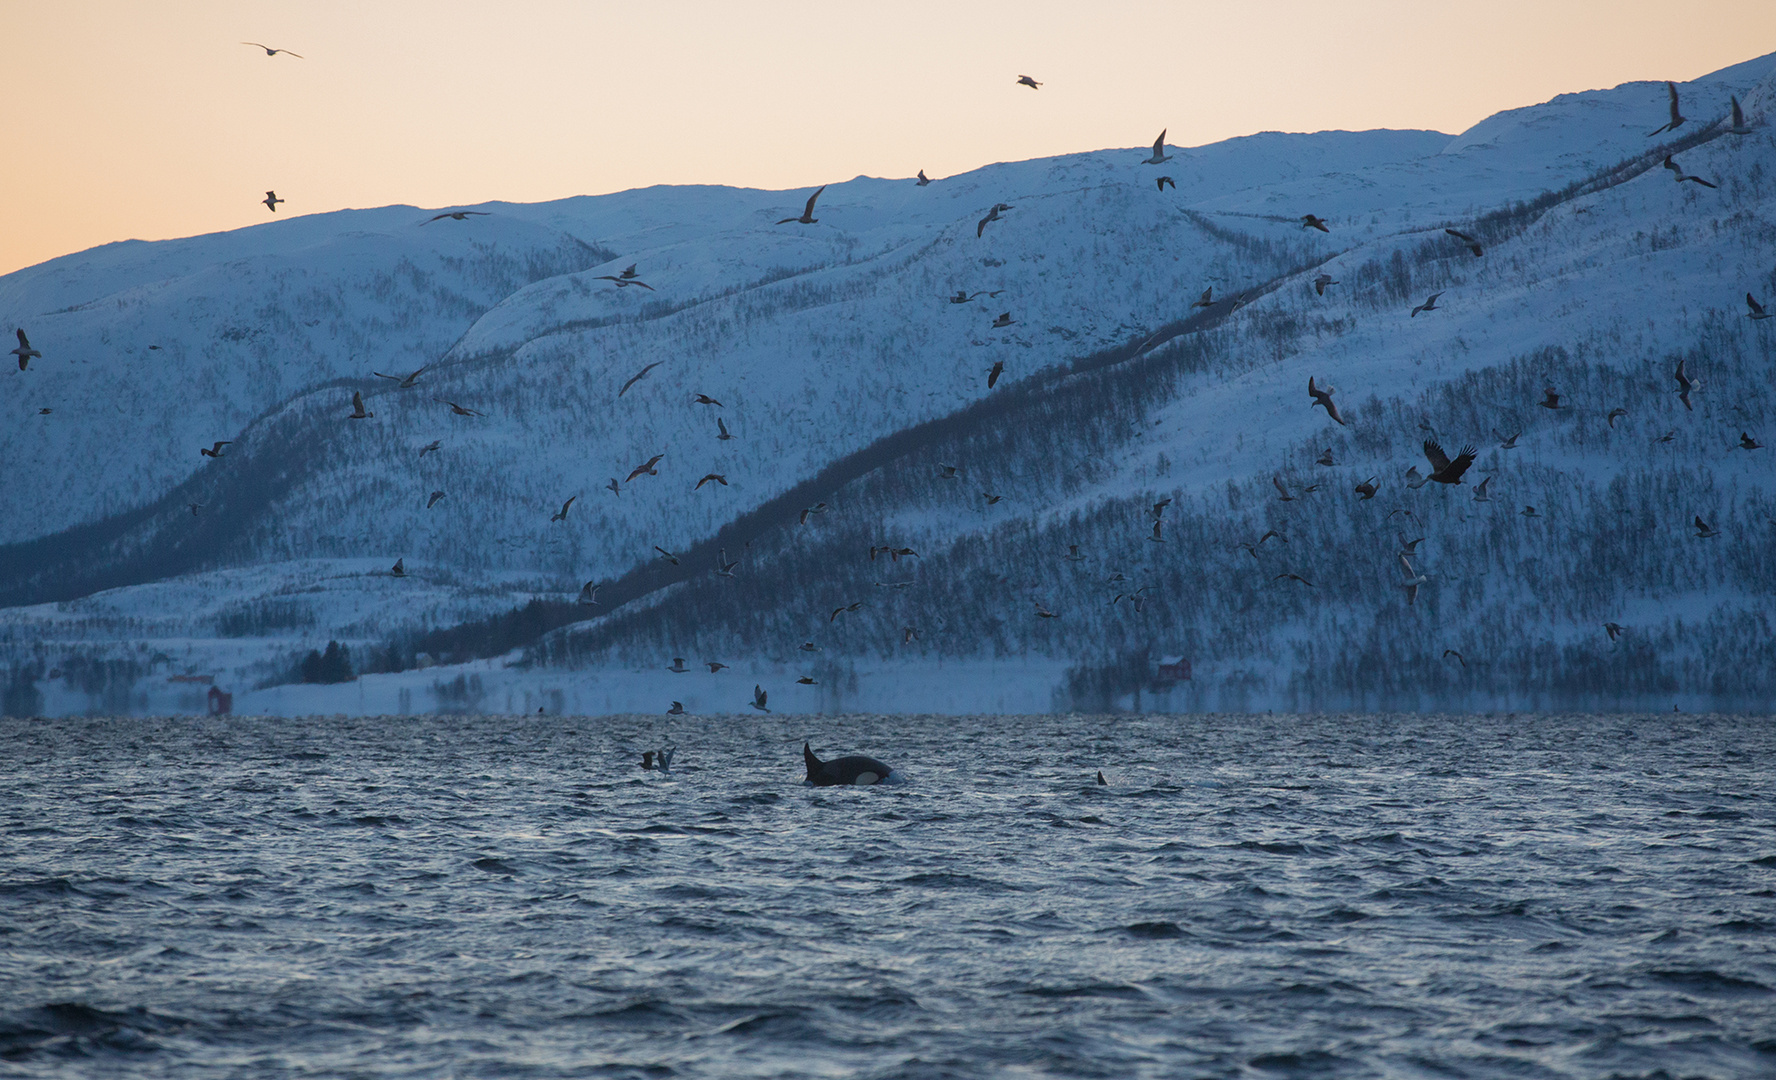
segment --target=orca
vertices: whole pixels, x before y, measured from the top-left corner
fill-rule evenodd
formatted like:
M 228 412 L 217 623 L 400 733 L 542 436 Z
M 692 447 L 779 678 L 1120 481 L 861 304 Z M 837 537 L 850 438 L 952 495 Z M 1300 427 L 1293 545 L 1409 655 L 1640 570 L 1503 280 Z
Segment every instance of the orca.
M 901 776 L 889 766 L 878 760 L 864 755 L 851 755 L 823 762 L 812 752 L 810 743 L 804 742 L 804 758 L 807 771 L 806 783 L 813 786 L 868 785 L 901 780 Z

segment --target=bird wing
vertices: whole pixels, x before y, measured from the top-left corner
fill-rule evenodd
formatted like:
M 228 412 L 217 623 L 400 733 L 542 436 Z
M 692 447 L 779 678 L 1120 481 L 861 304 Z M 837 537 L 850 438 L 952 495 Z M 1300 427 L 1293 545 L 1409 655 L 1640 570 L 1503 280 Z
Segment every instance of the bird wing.
M 1279 476 L 1273 474 L 1273 484 L 1279 492 L 1285 496 L 1289 494 L 1286 488 L 1281 481 Z
M 1404 573 L 1405 578 L 1409 580 L 1416 576 L 1416 575 L 1407 557 L 1403 554 L 1398 556 L 1399 562 Z
M 807 201 L 804 212 L 804 217 L 811 217 L 816 201 L 824 190 L 826 185 L 823 185 L 813 193 Z
M 1758 303 L 1749 292 L 1746 295 L 1746 302 L 1751 313 L 1755 315 L 1762 314 L 1764 310 L 1761 304 Z M 23 333 L 21 329 L 20 334 L 21 342 L 23 339 Z
M 1690 387 L 1690 382 L 1685 370 L 1685 360 L 1680 357 L 1674 376 L 1681 388 L 1687 391 Z
M 1673 126 L 1681 122 L 1682 118 L 1679 111 L 1679 95 L 1674 83 L 1668 81 L 1669 105 L 1671 122 Z
M 1440 473 L 1450 465 L 1450 461 L 1442 447 L 1433 439 L 1426 439 L 1423 444 L 1423 450 L 1432 467 L 1432 471 Z
M 650 372 L 655 367 L 659 366 L 662 362 L 652 362 L 646 366 L 628 380 L 619 391 L 620 398 L 632 385 Z
M 1472 237 L 1460 231 L 1446 227 L 1445 233 L 1471 244 L 1476 242 Z
M 1157 138 L 1153 146 L 1154 154 L 1156 158 L 1161 156 L 1163 151 L 1163 146 L 1167 129 L 1162 129 L 1161 135 Z
M 1458 480 L 1474 462 L 1476 458 L 1476 451 L 1471 445 L 1463 448 L 1461 452 L 1448 468 L 1447 477 L 1452 482 Z
M 30 345 L 25 332 L 22 328 L 16 328 L 16 334 L 20 347 L 24 349 L 30 349 Z M 1750 295 L 1748 292 L 1747 297 L 1749 303 L 1750 301 Z
M 1737 101 L 1736 96 L 1730 96 L 1731 110 L 1731 126 L 1734 128 L 1743 128 L 1744 124 L 1742 110 L 1740 105 Z

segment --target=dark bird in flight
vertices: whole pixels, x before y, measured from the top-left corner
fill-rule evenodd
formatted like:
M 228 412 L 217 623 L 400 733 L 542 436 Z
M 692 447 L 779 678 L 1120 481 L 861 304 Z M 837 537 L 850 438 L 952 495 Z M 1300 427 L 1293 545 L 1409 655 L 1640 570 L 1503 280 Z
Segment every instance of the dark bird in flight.
M 594 606 L 599 604 L 597 597 L 600 586 L 592 580 L 588 580 L 581 589 L 576 601 L 577 605 L 588 606 Z
M 1476 457 L 1476 450 L 1471 446 L 1465 446 L 1457 457 L 1451 462 L 1443 449 L 1435 440 L 1426 439 L 1423 444 L 1424 452 L 1432 467 L 1432 472 L 1427 476 L 1427 480 L 1452 485 L 1462 484 L 1462 474 L 1473 464 Z
M 211 448 L 204 448 L 200 447 L 200 455 L 215 458 L 224 457 L 223 448 L 232 444 L 232 441 L 216 441 Z
M 937 478 L 944 479 L 958 479 L 958 467 L 951 464 L 939 463 L 940 471 Z
M 1433 294 L 1422 304 L 1414 308 L 1411 313 L 1411 317 L 1415 317 L 1419 313 L 1437 310 L 1436 301 L 1443 294 L 1440 292 Z
M 1004 496 L 989 492 L 982 492 L 982 496 L 985 501 L 985 505 L 989 506 L 994 505 L 1003 500 Z
M 261 200 L 268 208 L 271 212 L 275 213 L 277 205 L 287 201 L 276 196 L 275 191 L 267 190 L 265 199 Z
M 718 433 L 717 437 L 719 441 L 727 441 L 735 438 L 726 427 L 721 417 L 717 416 L 718 429 Z
M 1755 300 L 1749 291 L 1746 295 L 1746 302 L 1749 313 L 1747 317 L 1754 320 L 1761 320 L 1771 318 L 1773 314 L 1766 311 L 1764 307 Z
M 803 509 L 800 513 L 799 520 L 799 525 L 805 525 L 810 516 L 822 514 L 827 511 L 828 505 L 822 501 L 818 502 L 814 505 Z
M 452 411 L 454 415 L 477 417 L 486 415 L 480 411 L 460 406 L 459 404 L 441 399 L 434 399 L 441 403 L 446 404 Z
M 704 663 L 708 668 L 712 675 L 730 666 L 718 661 L 705 661 Z
M 723 486 L 729 486 L 725 476 L 719 474 L 709 473 L 699 480 L 693 490 L 698 490 L 707 483 L 713 481 Z
M 681 657 L 674 657 L 672 664 L 668 666 L 667 670 L 677 673 L 687 673 L 689 670 L 685 663 L 685 659 Z
M 1165 542 L 1162 534 L 1163 524 L 1163 520 L 1156 519 L 1153 524 L 1152 534 L 1147 538 L 1150 542 L 1161 543 Z
M 1680 358 L 1674 376 L 1679 385 L 1678 395 L 1688 411 L 1694 411 L 1690 399 L 1690 394 L 1701 386 L 1701 381 L 1687 376 L 1684 359 Z
M 441 213 L 419 224 L 426 225 L 444 219 L 449 219 L 457 221 L 464 221 L 469 216 L 490 216 L 489 212 L 483 212 L 463 210 L 459 210 Z
M 1323 297 L 1325 289 L 1329 286 L 1340 283 L 1328 274 L 1322 273 L 1317 275 L 1313 282 L 1317 295 Z
M 445 497 L 445 493 L 440 490 L 435 490 L 430 493 L 426 507 L 429 511 L 438 501 Z
M 1675 437 L 1675 429 L 1674 429 L 1654 439 L 1654 443 L 1666 444 L 1672 442 Z
M 204 504 L 193 502 L 187 504 L 189 510 L 192 516 L 198 516 Z
M 1354 490 L 1360 497 L 1364 501 L 1374 498 L 1378 489 L 1378 479 L 1373 476 L 1367 480 L 1355 486 Z
M 1323 388 L 1317 387 L 1314 379 L 1310 374 L 1309 393 L 1314 402 L 1310 407 L 1323 406 L 1330 417 L 1342 426 L 1347 426 L 1332 398 L 1332 394 L 1336 392 L 1334 388 L 1329 385 Z
M 983 293 L 978 291 L 971 294 L 965 290 L 958 290 L 957 293 L 947 299 L 952 304 L 961 304 L 969 302 Z
M 718 552 L 715 572 L 717 576 L 733 578 L 735 569 L 738 565 L 739 560 L 730 561 L 726 559 L 725 548 L 720 548 Z
M 1454 229 L 1446 228 L 1445 233 L 1463 242 L 1476 257 L 1481 257 L 1484 253 L 1483 247 L 1476 239 L 1469 235 Z
M 1322 232 L 1329 232 L 1329 229 L 1324 219 L 1320 218 L 1313 214 L 1309 213 L 1302 216 L 1301 223 L 1301 228 L 1312 228 L 1317 229 Z
M 1279 492 L 1279 501 L 1293 501 L 1297 498 L 1290 493 L 1283 483 L 1280 478 L 1280 474 L 1273 474 L 1273 484 Z
M 657 464 L 663 458 L 664 454 L 656 454 L 646 462 L 636 467 L 626 478 L 625 483 L 630 482 L 642 475 L 657 476 Z
M 932 182 L 925 174 L 922 168 L 918 173 L 916 180 L 917 186 L 926 186 Z
M 428 453 L 437 451 L 441 449 L 441 440 L 436 440 L 420 448 L 418 455 L 421 459 Z
M 631 264 L 620 273 L 619 279 L 624 280 L 635 280 L 638 276 L 638 264 Z
M 352 401 L 353 407 L 353 411 L 348 418 L 355 419 L 372 418 L 375 414 L 365 410 L 364 404 L 362 399 L 361 392 L 354 391 Z
M 1626 416 L 1628 413 L 1626 409 L 1622 407 L 1618 407 L 1613 409 L 1607 414 L 1606 421 L 1609 427 L 1613 430 L 1614 423 L 1617 418 Z
M 569 509 L 574 501 L 577 499 L 577 495 L 568 498 L 562 505 L 560 511 L 552 515 L 551 522 L 564 522 L 568 515 Z
M 1294 573 L 1280 573 L 1272 580 L 1291 580 L 1299 582 L 1309 587 L 1314 587 L 1312 582 Z
M 1153 145 L 1152 155 L 1142 163 L 1147 164 L 1159 164 L 1171 160 L 1171 155 L 1164 155 L 1164 142 L 1167 130 L 1163 128 L 1161 133 Z
M 1627 628 L 1612 621 L 1603 624 L 1610 641 L 1614 643 L 1625 630 Z
M 1694 518 L 1694 526 L 1696 530 L 1696 534 L 1698 538 L 1711 538 L 1716 537 L 1720 534 L 1718 530 L 1710 526 L 1697 514 Z
M 767 701 L 768 693 L 760 686 L 755 684 L 752 707 L 762 712 L 769 712 L 767 705 Z
M 51 415 L 53 413 L 53 409 L 48 407 L 43 407 L 39 409 L 38 415 L 43 416 Z
M 850 612 L 854 612 L 864 606 L 864 601 L 858 601 L 847 605 L 842 605 L 833 609 L 829 617 L 829 623 L 835 621 L 838 614 Z
M 647 365 L 624 383 L 619 392 L 619 398 L 625 394 L 627 390 L 656 367 L 661 365 L 664 361 L 656 361 Z
M 700 392 L 695 394 L 694 399 L 695 403 L 719 407 L 723 407 L 721 402 L 706 395 Z
M 1685 173 L 1678 164 L 1674 162 L 1671 156 L 1666 156 L 1663 162 L 1663 167 L 1673 173 L 1676 182 L 1681 183 L 1687 181 L 1695 182 L 1701 185 L 1712 189 L 1717 188 L 1717 185 L 1698 176 Z
M 619 481 L 615 477 L 611 477 L 605 487 L 615 495 L 620 496 L 621 489 Z
M 1163 175 L 1156 178 L 1156 190 L 1163 192 L 1168 185 L 1175 190 L 1176 186 L 1173 178 L 1167 175 Z
M 1572 406 L 1561 404 L 1561 396 L 1552 386 L 1544 389 L 1544 399 L 1537 403 L 1540 407 L 1556 410 L 1568 409 Z
M 1528 518 L 1536 518 L 1541 517 L 1534 506 L 1526 505 L 1524 509 L 1520 512 L 1521 516 Z
M 1457 659 L 1460 664 L 1464 669 L 1467 666 L 1462 654 L 1452 649 L 1445 649 L 1441 657 L 1445 659 L 1452 656 Z
M 776 224 L 793 223 L 810 224 L 817 223 L 817 219 L 812 216 L 816 201 L 827 185 L 823 185 L 808 198 L 803 213 L 798 217 L 792 217 L 779 220 Z
M 1027 86 L 1034 90 L 1039 88 L 1042 84 L 1031 77 L 1027 75 L 1020 75 L 1016 80 L 1016 84 Z
M 1753 129 L 1746 124 L 1741 107 L 1735 96 L 1730 96 L 1730 106 L 1731 110 L 1730 125 L 1725 129 L 1725 133 L 1742 136 L 1751 133 Z
M 1680 114 L 1678 92 L 1673 82 L 1667 81 L 1670 117 L 1669 122 L 1647 135 L 1649 138 L 1664 132 L 1673 131 L 1684 123 L 1687 119 Z
M 798 678 L 797 683 L 801 685 L 817 685 L 816 680 L 809 676 L 803 676 Z
M 1272 537 L 1278 538 L 1280 542 L 1285 544 L 1289 543 L 1288 538 L 1282 532 L 1275 530 L 1268 530 L 1260 539 L 1257 546 L 1261 546 Z
M 415 387 L 418 376 L 430 366 L 426 365 L 405 376 L 390 375 L 372 371 L 375 376 L 396 381 L 399 389 L 405 389 Z
M 30 359 L 35 358 L 41 359 L 42 353 L 31 346 L 26 334 L 22 328 L 16 328 L 15 331 L 19 345 L 10 352 L 17 357 L 19 370 L 26 371 Z
M 1197 301 L 1193 302 L 1191 308 L 1211 308 L 1215 302 L 1212 298 L 1212 287 L 1205 289 Z
M 977 239 L 983 235 L 986 224 L 1000 220 L 1001 211 L 1007 211 L 1013 207 L 1008 204 L 996 203 L 985 217 L 981 219 L 977 225 Z
M 1763 444 L 1749 435 L 1748 433 L 1742 432 L 1738 447 L 1749 451 L 1761 448 Z
M 1012 319 L 1010 313 L 1006 311 L 997 316 L 992 326 L 994 328 L 1004 328 L 1013 324 L 1015 320 Z
M 1003 372 L 1005 366 L 1003 362 L 996 360 L 990 369 L 987 383 L 989 390 L 995 386 L 998 379 Z
M 404 557 L 399 559 L 391 568 L 389 572 L 391 576 L 399 578 L 407 576 L 404 567 Z
M 811 652 L 820 651 L 819 646 L 810 641 L 806 641 L 797 647 L 801 651 Z
M 671 702 L 671 706 L 667 711 L 667 715 L 685 715 L 685 710 L 682 702 L 675 700 Z
M 1499 449 L 1506 450 L 1517 448 L 1517 440 L 1523 432 L 1520 431 L 1507 438 L 1503 436 L 1494 428 L 1493 433 L 1496 438 L 1500 439 Z
M 1336 465 L 1331 449 L 1327 448 L 1314 462 L 1319 465 L 1331 467 Z
M 680 565 L 680 560 L 675 554 L 655 544 L 654 550 L 660 552 L 661 556 L 674 565 Z
M 638 286 L 651 291 L 655 291 L 652 286 L 632 275 L 599 275 L 594 277 L 595 280 L 607 280 L 613 282 L 618 289 L 630 286 Z
M 1040 618 L 1057 618 L 1058 614 L 1046 608 L 1044 604 L 1040 602 L 1036 602 L 1036 615 Z
M 1160 519 L 1166 508 L 1175 500 L 1171 497 L 1167 497 L 1154 503 L 1150 511 L 1150 515 L 1156 520 Z
M 267 57 L 273 57 L 281 53 L 296 58 L 304 58 L 300 54 L 296 54 L 286 49 L 269 47 L 260 43 L 250 42 L 240 42 L 264 50 Z

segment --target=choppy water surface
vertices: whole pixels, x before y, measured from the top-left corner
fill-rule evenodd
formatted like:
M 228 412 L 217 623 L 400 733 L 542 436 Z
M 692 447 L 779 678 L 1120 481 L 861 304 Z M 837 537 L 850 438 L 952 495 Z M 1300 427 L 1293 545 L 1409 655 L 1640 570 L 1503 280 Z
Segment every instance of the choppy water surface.
M 1769 718 L 766 718 L 505 719 L 0 721 L 0 1076 L 1165 1076 L 1747 1077 L 1776 1075 L 1776 817 Z M 912 783 L 891 790 L 800 787 L 803 735 L 825 755 L 868 751 L 903 768 Z M 638 752 L 668 739 L 680 747 L 673 777 L 641 773 Z

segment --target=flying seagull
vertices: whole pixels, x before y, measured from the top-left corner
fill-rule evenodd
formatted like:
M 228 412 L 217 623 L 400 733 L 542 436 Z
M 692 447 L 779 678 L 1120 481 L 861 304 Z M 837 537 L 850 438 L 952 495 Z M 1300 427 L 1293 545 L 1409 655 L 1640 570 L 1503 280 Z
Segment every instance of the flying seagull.
M 479 417 L 486 415 L 479 411 L 461 406 L 456 403 L 442 399 L 434 399 L 450 407 L 454 415 Z
M 1367 480 L 1355 486 L 1354 491 L 1360 496 L 1360 500 L 1366 501 L 1375 497 L 1378 489 L 1378 479 L 1373 476 Z
M 464 210 L 455 210 L 441 213 L 421 223 L 421 226 L 445 219 L 449 219 L 457 221 L 465 221 L 467 216 L 490 216 L 489 212 L 484 212 Z
M 1570 405 L 1561 405 L 1561 395 L 1552 387 L 1545 387 L 1544 392 L 1544 399 L 1536 404 L 1542 407 L 1552 410 L 1571 409 Z
M 817 685 L 817 682 L 810 676 L 805 675 L 798 678 L 797 683 L 801 685 Z
M 1476 502 L 1490 502 L 1491 498 L 1488 492 L 1488 486 L 1492 477 L 1488 476 L 1481 481 L 1475 492 L 1474 498 Z
M 1167 130 L 1163 129 L 1153 145 L 1152 156 L 1144 161 L 1143 164 L 1159 164 L 1171 160 L 1171 155 L 1164 155 L 1164 142 Z
M 1443 294 L 1440 292 L 1433 294 L 1422 304 L 1414 308 L 1411 313 L 1411 317 L 1415 317 L 1419 313 L 1437 310 L 1436 301 Z
M 1771 319 L 1772 313 L 1766 311 L 1764 307 L 1755 300 L 1749 291 L 1746 295 L 1746 303 L 1749 311 L 1748 318 L 1755 320 Z
M 16 328 L 16 334 L 19 345 L 11 353 L 17 357 L 20 372 L 26 370 L 30 359 L 35 358 L 41 359 L 42 353 L 31 346 L 25 332 L 22 328 Z
M 260 43 L 250 42 L 240 42 L 264 50 L 267 57 L 273 57 L 281 53 L 296 58 L 304 58 L 300 54 L 296 54 L 286 49 L 269 47 Z
M 607 280 L 613 282 L 619 289 L 631 286 L 638 286 L 651 291 L 655 291 L 652 286 L 632 275 L 626 274 L 621 276 L 613 275 L 599 275 L 594 277 L 595 280 Z
M 1452 649 L 1445 649 L 1442 655 L 1443 660 L 1452 656 L 1455 657 L 1463 668 L 1467 666 L 1462 654 Z
M 713 481 L 723 486 L 729 486 L 725 476 L 719 474 L 711 473 L 706 475 L 698 481 L 693 490 L 698 490 L 707 483 Z
M 1607 414 L 1606 421 L 1609 427 L 1613 429 L 1614 424 L 1617 419 L 1628 415 L 1628 411 L 1622 407 L 1618 407 L 1613 409 Z
M 1677 183 L 1691 181 L 1712 189 L 1717 188 L 1717 185 L 1698 176 L 1685 173 L 1678 164 L 1673 161 L 1672 157 L 1668 155 L 1663 162 L 1663 167 L 1673 173 Z
M 656 361 L 647 365 L 624 383 L 619 392 L 618 396 L 619 398 L 625 394 L 627 390 L 656 367 L 661 365 L 664 361 Z
M 615 495 L 620 496 L 621 490 L 620 483 L 615 477 L 611 477 L 605 487 Z
M 734 571 L 738 564 L 739 560 L 730 561 L 726 559 L 725 548 L 719 548 L 715 573 L 719 576 L 734 578 Z
M 1199 299 L 1190 306 L 1193 308 L 1211 308 L 1215 302 L 1212 298 L 1212 286 L 1204 290 Z
M 1296 496 L 1292 495 L 1284 485 L 1280 478 L 1280 474 L 1273 474 L 1273 484 L 1279 492 L 1279 501 L 1294 501 Z
M 1477 257 L 1483 256 L 1484 252 L 1482 245 L 1472 236 L 1454 229 L 1447 228 L 1443 231 L 1449 235 L 1456 238 L 1466 244 L 1471 252 Z
M 1163 192 L 1168 185 L 1175 190 L 1176 186 L 1174 179 L 1168 175 L 1163 175 L 1156 178 L 1156 190 Z
M 1027 86 L 1034 90 L 1039 88 L 1042 84 L 1031 77 L 1027 75 L 1020 75 L 1016 80 L 1016 84 Z
M 1340 283 L 1328 274 L 1322 272 L 1314 279 L 1313 283 L 1317 295 L 1323 297 L 1326 287 Z
M 1616 641 L 1627 628 L 1612 621 L 1604 623 L 1604 628 L 1611 642 Z
M 1309 389 L 1310 396 L 1313 400 L 1313 405 L 1309 407 L 1322 406 L 1327 410 L 1328 415 L 1342 426 L 1347 426 L 1332 398 L 1335 389 L 1331 386 L 1320 388 L 1316 386 L 1314 378 L 1310 374 Z
M 996 360 L 992 366 L 989 372 L 987 384 L 990 391 L 995 386 L 996 382 L 1004 370 L 1004 362 Z
M 705 661 L 704 663 L 708 668 L 711 674 L 717 673 L 721 670 L 728 668 L 729 666 L 722 662 L 718 661 Z
M 723 441 L 728 441 L 734 437 L 726 427 L 721 417 L 717 416 L 718 430 L 718 440 Z
M 625 483 L 632 481 L 641 475 L 658 476 L 657 464 L 663 458 L 664 454 L 656 454 L 646 462 L 636 467 L 626 478 Z
M 1333 456 L 1331 449 L 1327 448 L 1315 461 L 1316 464 L 1323 466 L 1335 466 L 1336 462 Z
M 1004 499 L 1004 495 L 988 492 L 982 492 L 982 496 L 987 506 L 995 505 Z
M 1763 444 L 1748 434 L 1749 433 L 1742 432 L 1738 447 L 1749 451 L 1762 448 Z
M 922 169 L 918 173 L 916 180 L 917 186 L 928 186 L 932 181 L 927 177 Z
M 1320 218 L 1313 214 L 1309 213 L 1301 216 L 1301 228 L 1313 228 L 1323 232 L 1329 232 L 1329 229 L 1324 219 Z
M 418 376 L 430 365 L 426 365 L 405 376 L 388 375 L 383 373 L 373 371 L 374 376 L 397 381 L 399 390 L 415 387 Z
M 977 239 L 983 235 L 986 224 L 1000 220 L 1000 214 L 1014 207 L 1008 204 L 996 203 L 985 217 L 981 219 L 977 225 Z
M 268 208 L 271 212 L 276 213 L 276 205 L 288 201 L 276 196 L 275 191 L 267 190 L 265 199 L 261 200 Z
M 685 709 L 681 701 L 673 700 L 670 707 L 667 711 L 667 715 L 685 715 Z
M 389 572 L 391 576 L 399 578 L 407 576 L 404 567 L 404 557 L 396 559 L 398 560 L 391 568 Z
M 576 603 L 583 606 L 594 606 L 599 604 L 597 597 L 600 587 L 594 580 L 588 580 L 584 585 L 578 596 Z
M 564 522 L 567 518 L 569 510 L 573 502 L 577 499 L 577 494 L 567 499 L 562 505 L 560 511 L 552 515 L 551 522 Z
M 823 185 L 808 198 L 803 213 L 798 217 L 792 217 L 779 220 L 776 224 L 793 223 L 810 224 L 817 223 L 818 219 L 812 216 L 816 201 L 824 190 L 827 185 Z
M 1541 516 L 1534 506 L 1526 505 L 1524 509 L 1520 512 L 1521 516 L 1528 518 L 1537 518 Z
M 1735 96 L 1730 96 L 1731 114 L 1730 126 L 1726 129 L 1726 133 L 1736 135 L 1745 135 L 1752 133 L 1752 128 L 1746 124 L 1741 107 Z
M 675 554 L 655 544 L 654 550 L 660 552 L 661 556 L 674 565 L 680 565 L 680 560 Z
M 232 441 L 216 441 L 211 448 L 204 448 L 200 447 L 200 455 L 214 458 L 218 458 L 224 455 L 223 448 L 232 444 Z
M 760 686 L 755 684 L 752 707 L 762 712 L 769 712 L 767 705 L 767 701 L 768 693 Z
M 364 404 L 362 399 L 361 392 L 354 391 L 352 400 L 353 406 L 353 411 L 348 418 L 357 419 L 372 418 L 375 414 L 365 410 Z
M 441 440 L 435 440 L 430 443 L 420 448 L 418 456 L 422 458 L 428 453 L 441 450 Z
M 948 298 L 948 302 L 952 304 L 961 304 L 969 302 L 976 297 L 983 294 L 979 291 L 971 294 L 965 290 L 958 290 L 956 294 Z
M 1409 606 L 1414 605 L 1419 586 L 1425 583 L 1428 579 L 1422 574 L 1416 572 L 1405 555 L 1401 555 L 1397 556 L 1404 574 L 1404 579 L 1401 584 L 1406 592 Z
M 1432 467 L 1432 472 L 1427 476 L 1427 480 L 1453 485 L 1462 484 L 1462 474 L 1474 463 L 1477 451 L 1471 446 L 1465 446 L 1457 457 L 1451 461 L 1443 449 L 1435 440 L 1426 439 L 1423 444 L 1424 452 Z
M 1507 438 L 1503 436 L 1495 429 L 1492 430 L 1495 437 L 1500 439 L 1499 449 L 1507 450 L 1517 448 L 1517 440 L 1523 432 L 1520 431 Z
M 1165 542 L 1162 535 L 1163 521 L 1156 519 L 1153 524 L 1153 528 L 1152 535 L 1147 538 L 1150 542 L 1161 543 Z
M 1679 386 L 1678 395 L 1688 411 L 1693 411 L 1690 399 L 1691 393 L 1701 387 L 1701 380 L 1690 377 L 1686 372 L 1684 359 L 1680 357 L 1674 376 Z
M 429 511 L 438 501 L 445 497 L 445 493 L 440 490 L 435 490 L 430 493 L 426 507 Z
M 1685 123 L 1686 118 L 1682 116 L 1679 110 L 1679 99 L 1678 92 L 1673 82 L 1667 81 L 1669 99 L 1670 121 L 1654 131 L 1649 133 L 1647 137 L 1652 137 L 1664 132 L 1674 131 L 1678 127 Z
M 717 407 L 723 407 L 721 402 L 712 398 L 705 394 L 699 392 L 694 395 L 694 402 L 699 404 L 710 405 Z
M 681 657 L 674 657 L 672 664 L 668 666 L 667 670 L 677 673 L 687 673 L 689 670 L 685 663 L 685 659 Z
M 1720 534 L 1718 530 L 1710 526 L 1697 514 L 1694 518 L 1694 526 L 1697 531 L 1696 534 L 1698 538 L 1711 538 L 1716 537 Z

